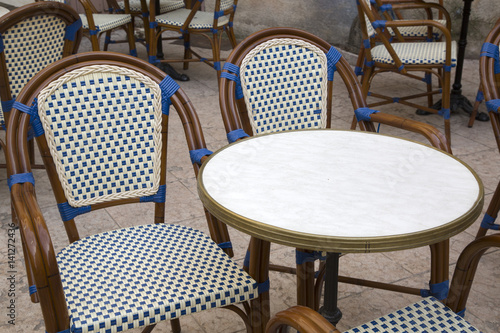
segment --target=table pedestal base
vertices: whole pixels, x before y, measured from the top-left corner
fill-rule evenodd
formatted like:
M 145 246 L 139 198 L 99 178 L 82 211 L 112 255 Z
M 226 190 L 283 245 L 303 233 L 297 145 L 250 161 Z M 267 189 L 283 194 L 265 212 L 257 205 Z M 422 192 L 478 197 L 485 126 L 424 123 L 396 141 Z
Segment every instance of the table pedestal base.
M 464 96 L 460 93 L 455 93 L 452 91 L 450 98 L 450 109 L 451 113 L 455 113 L 460 109 L 462 110 L 470 116 L 473 110 L 473 106 L 469 100 Z M 489 117 L 486 113 L 482 112 L 478 112 L 475 117 L 476 120 L 484 122 L 489 121 Z M 432 107 L 432 108 L 437 110 L 441 109 L 442 100 L 437 101 Z M 419 109 L 416 112 L 416 114 L 421 115 L 428 115 L 433 113 Z
M 338 287 L 339 265 L 339 261 L 340 253 L 328 253 L 326 260 L 325 285 L 324 294 L 324 306 L 320 308 L 319 312 L 326 320 L 335 325 L 339 322 L 342 317 L 342 313 L 337 306 L 338 296 Z

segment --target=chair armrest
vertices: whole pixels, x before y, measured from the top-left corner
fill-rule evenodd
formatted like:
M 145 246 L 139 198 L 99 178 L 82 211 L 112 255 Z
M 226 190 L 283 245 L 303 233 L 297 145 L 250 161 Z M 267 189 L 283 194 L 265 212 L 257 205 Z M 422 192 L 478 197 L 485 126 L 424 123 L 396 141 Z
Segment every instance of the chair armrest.
M 436 128 L 434 126 L 421 122 L 401 117 L 380 112 L 370 114 L 371 121 L 398 128 L 419 134 L 425 137 L 430 143 L 434 147 L 442 150 L 451 154 L 452 153 L 451 148 L 448 148 L 446 137 Z
M 317 312 L 305 306 L 294 306 L 292 307 L 277 313 L 268 323 L 266 329 L 266 333 L 271 333 L 284 331 L 282 329 L 288 326 L 292 327 L 300 332 L 329 333 L 341 333 L 323 317 Z
M 451 17 L 448 11 L 442 6 L 438 4 L 434 3 L 427 3 L 421 2 L 423 3 L 416 3 L 396 4 L 392 5 L 393 10 L 403 10 L 426 9 L 435 9 L 441 14 L 442 14 L 447 23 L 446 24 L 448 29 L 451 29 Z M 432 19 L 432 17 L 428 17 L 428 19 Z

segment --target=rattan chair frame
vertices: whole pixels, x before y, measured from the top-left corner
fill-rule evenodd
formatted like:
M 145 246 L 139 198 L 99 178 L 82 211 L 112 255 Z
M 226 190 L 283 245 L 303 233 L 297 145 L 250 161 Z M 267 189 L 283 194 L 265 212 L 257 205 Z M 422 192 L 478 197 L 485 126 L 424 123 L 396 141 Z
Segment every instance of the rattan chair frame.
M 487 56 L 481 56 L 479 64 L 480 78 L 480 82 L 486 102 L 500 98 L 500 73 L 495 75 L 495 59 Z M 494 220 L 497 218 L 500 211 L 500 182 L 499 182 L 494 193 L 486 212 L 486 216 L 490 216 Z M 500 108 L 496 110 L 492 109 L 489 110 L 489 114 L 493 132 L 493 133 L 500 153 Z M 495 25 L 486 38 L 484 43 L 489 43 L 495 45 L 500 45 L 500 20 L 498 20 Z M 478 231 L 476 238 L 484 236 L 489 228 L 481 226 Z
M 365 68 L 362 80 L 363 93 L 366 98 L 369 95 L 382 101 L 368 104 L 371 108 L 395 102 L 436 114 L 440 111 L 432 108 L 432 99 L 429 97 L 427 105 L 420 105 L 410 101 L 412 99 L 439 94 L 442 96 L 441 105 L 442 110 L 450 110 L 451 75 L 452 57 L 451 52 L 452 44 L 451 32 L 447 27 L 440 23 L 433 20 L 406 20 L 398 21 L 385 21 L 385 30 L 380 27 L 375 28 L 377 38 L 384 46 L 395 64 L 386 64 L 373 61 L 372 57 L 370 52 L 366 52 L 366 60 L 374 65 Z M 446 54 L 444 64 L 406 64 L 404 65 L 394 49 L 386 30 L 390 28 L 410 27 L 412 26 L 426 26 L 441 31 L 444 39 Z M 422 81 L 422 77 L 413 73 L 418 72 L 435 76 L 438 80 L 440 89 L 432 90 L 422 93 L 400 97 L 396 100 L 392 97 L 369 91 L 373 78 L 379 74 L 388 72 L 401 74 L 406 77 Z M 369 4 L 365 0 L 357 2 L 359 20 L 363 38 L 365 40 L 369 40 L 371 48 L 375 47 L 375 41 L 368 34 L 365 18 L 368 18 L 370 24 L 378 20 L 371 9 Z M 444 130 L 447 141 L 451 148 L 451 133 L 449 116 L 443 115 L 444 121 Z M 442 70 L 445 65 L 449 70 Z M 355 123 L 353 119 L 353 128 L 355 128 Z
M 247 54 L 256 47 L 261 44 L 274 39 L 296 39 L 312 44 L 326 53 L 330 49 L 331 45 L 317 36 L 295 28 L 268 28 L 255 33 L 244 39 L 232 52 L 226 61 L 239 67 Z M 236 99 L 236 93 L 237 85 L 235 81 L 222 77 L 219 83 L 219 101 L 223 122 L 227 133 L 242 129 L 250 136 L 254 135 L 250 122 L 246 105 L 244 98 Z M 362 130 L 375 132 L 375 122 L 417 133 L 425 137 L 435 147 L 449 152 L 445 136 L 431 125 L 379 112 L 370 115 L 372 121 L 360 121 L 359 125 Z M 318 309 L 322 286 L 323 268 L 315 283 L 314 279 L 314 262 L 307 262 L 294 268 L 270 264 L 270 269 L 297 275 L 297 295 L 299 304 L 306 304 L 312 308 Z M 359 81 L 347 61 L 342 56 L 336 65 L 337 73 L 346 86 L 354 110 L 367 107 Z M 340 276 L 338 281 L 349 283 L 415 294 L 419 294 L 419 290 L 415 288 L 408 288 L 371 281 L 355 279 L 350 277 Z M 230 242 L 228 227 L 206 211 L 207 217 L 215 228 L 212 237 L 219 243 Z M 438 268 L 437 261 L 448 259 L 433 257 L 431 281 L 443 281 L 447 279 L 447 270 L 443 271 Z M 329 80 L 327 90 L 327 113 L 326 127 L 331 128 L 333 82 Z M 437 249 L 448 245 L 444 244 L 436 244 L 431 246 L 431 252 L 435 253 Z M 232 255 L 232 249 L 226 249 L 227 253 Z M 229 73 L 225 68 L 222 73 Z M 302 249 L 297 249 L 304 252 L 309 252 Z M 314 289 L 314 293 L 308 292 Z
M 11 188 L 14 208 L 20 222 L 21 236 L 30 285 L 35 284 L 37 289 L 36 298 L 32 296 L 32 302 L 40 302 L 47 332 L 58 332 L 69 329 L 69 316 L 54 249 L 47 226 L 36 199 L 35 188 L 31 182 L 14 184 Z M 41 71 L 23 90 L 19 96 L 19 102 L 28 106 L 48 84 L 68 72 L 88 66 L 105 64 L 131 70 L 148 77 L 159 84 L 165 76 L 161 70 L 137 58 L 112 52 L 88 52 L 65 58 Z M 31 167 L 29 162 L 26 137 L 30 118 L 28 114 L 13 108 L 7 133 L 8 151 L 7 160 L 13 174 L 31 173 Z M 201 126 L 193 106 L 186 94 L 180 89 L 169 99 L 180 117 L 189 151 L 207 148 Z M 50 153 L 50 149 L 43 133 L 37 140 L 53 189 L 57 204 L 67 200 L 57 174 L 56 167 Z M 161 138 L 162 142 L 160 184 L 166 184 L 166 161 L 168 116 L 163 114 L 161 126 Z M 123 204 L 140 202 L 140 198 L 125 198 L 91 205 L 93 211 L 104 208 Z M 248 331 L 251 331 L 249 316 L 249 305 L 244 302 L 245 311 L 233 305 L 224 307 L 235 312 L 243 319 Z M 74 219 L 64 222 L 69 242 L 72 243 L 80 239 Z M 165 203 L 155 202 L 154 224 L 165 223 Z M 173 332 L 180 332 L 179 319 L 171 319 Z M 196 176 L 201 165 L 195 162 L 193 168 Z M 156 324 L 144 328 L 143 332 L 150 332 Z
M 232 48 L 236 47 L 237 43 L 233 28 L 233 23 L 238 0 L 232 0 L 233 5 L 221 11 L 221 0 L 216 0 L 215 3 L 213 23 L 211 27 L 207 28 L 203 28 L 189 27 L 195 16 L 201 9 L 204 0 L 200 1 L 195 1 L 193 5 L 190 0 L 186 7 L 191 10 L 184 22 L 182 26 L 170 25 L 159 22 L 157 22 L 156 17 L 155 1 L 150 1 L 149 11 L 151 24 L 156 25 L 156 33 L 149 32 L 149 56 L 150 62 L 157 62 L 168 63 L 183 62 L 183 70 L 188 70 L 190 62 L 203 62 L 214 68 L 219 80 L 221 71 L 221 61 L 225 61 L 220 57 L 223 31 L 225 31 L 227 35 Z M 157 49 L 156 47 L 158 39 L 162 38 L 162 32 L 171 31 L 179 33 L 184 41 L 184 55 L 183 59 L 157 59 Z M 190 43 L 190 35 L 200 35 L 207 39 L 210 43 L 212 51 L 212 57 L 208 58 L 201 55 L 192 49 Z M 228 22 L 220 26 L 219 17 L 228 17 Z M 170 38 L 168 37 L 162 39 L 179 39 L 176 37 Z
M 79 15 L 70 7 L 64 4 L 55 2 L 41 2 L 26 5 L 9 12 L 1 17 L 0 22 L 0 34 L 4 35 L 7 31 L 21 22 L 27 19 L 41 15 L 48 15 L 56 17 L 60 19 L 68 25 L 72 24 L 80 19 Z M 11 87 L 8 67 L 6 62 L 5 51 L 0 54 L 0 99 L 3 101 L 9 101 L 16 97 L 11 90 Z M 61 58 L 77 53 L 82 34 L 81 29 L 76 32 L 74 40 L 65 40 L 61 53 Z M 33 168 L 43 168 L 42 164 L 35 164 L 34 143 L 30 141 L 30 148 L 29 152 Z M 9 114 L 9 110 L 3 110 L 5 121 L 5 126 L 8 122 Z M 5 144 L 0 139 L 0 144 L 3 150 L 6 150 Z M 5 168 L 7 164 L 0 164 L 0 168 Z M 31 73 L 29 79 L 37 73 Z
M 458 260 L 453 276 L 450 289 L 450 294 L 445 304 L 455 313 L 464 311 L 479 261 L 488 248 L 500 248 L 500 234 L 494 234 L 477 239 L 471 242 L 462 252 Z M 271 319 L 267 326 L 267 333 L 283 332 L 288 327 L 292 327 L 300 332 L 311 333 L 342 333 L 332 325 L 317 312 L 309 308 L 301 306 L 295 306 L 278 313 Z M 418 317 L 424 317 L 419 314 Z

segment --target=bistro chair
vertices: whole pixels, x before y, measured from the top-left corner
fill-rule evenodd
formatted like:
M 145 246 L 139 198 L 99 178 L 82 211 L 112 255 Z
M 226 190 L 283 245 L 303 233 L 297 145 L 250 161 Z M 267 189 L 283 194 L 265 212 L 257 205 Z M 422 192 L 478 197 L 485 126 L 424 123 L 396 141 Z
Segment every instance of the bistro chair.
M 22 6 L 11 11 L 0 18 L 0 95 L 1 102 L 0 119 L 0 128 L 4 130 L 6 126 L 12 106 L 20 92 L 33 76 L 53 62 L 77 52 L 82 35 L 80 18 L 76 11 L 67 5 L 55 2 L 39 2 Z M 29 153 L 33 168 L 43 168 L 43 165 L 35 165 L 33 140 L 29 140 Z M 0 167 L 6 168 L 6 164 L 0 164 Z
M 451 22 L 450 15 L 443 6 L 443 1 L 441 0 L 437 3 L 427 3 L 423 1 L 415 0 L 407 1 L 393 0 L 371 0 L 370 4 L 373 14 L 377 19 L 390 21 L 397 20 L 404 20 L 404 12 L 419 12 L 424 11 L 427 20 L 434 20 L 439 23 L 446 26 L 447 29 L 451 31 Z M 396 28 L 389 28 L 388 31 L 391 41 L 395 42 L 424 41 L 428 42 L 437 41 L 441 41 L 443 34 L 439 29 L 423 25 L 415 26 L 403 26 Z M 362 75 L 366 63 L 365 46 L 369 48 L 369 41 L 364 39 L 361 44 L 355 69 L 356 75 Z M 365 18 L 365 23 L 368 23 L 366 27 L 369 34 L 374 34 L 374 30 L 368 19 Z M 438 13 L 437 18 L 433 18 L 436 11 Z
M 445 26 L 433 20 L 413 20 L 395 21 L 381 20 L 376 17 L 371 9 L 369 0 L 361 0 L 357 4 L 363 39 L 368 41 L 365 46 L 367 50 L 365 69 L 362 80 L 363 94 L 381 100 L 370 104 L 370 108 L 392 103 L 398 103 L 440 115 L 444 120 L 444 130 L 448 145 L 451 145 L 450 112 L 450 76 L 451 68 L 456 64 L 456 43 L 451 40 L 451 33 Z M 429 89 L 432 74 L 438 78 L 441 89 L 430 89 L 426 92 L 397 97 L 384 95 L 370 90 L 371 84 L 376 75 L 383 73 L 396 73 L 412 79 L 424 81 Z M 407 27 L 409 26 L 429 26 L 441 30 L 444 38 L 442 42 L 403 42 L 391 43 L 387 30 L 393 28 Z M 431 96 L 441 94 L 441 105 L 439 110 L 433 108 Z M 418 104 L 410 100 L 427 97 L 427 105 Z M 367 29 L 368 24 L 372 26 L 372 31 Z M 380 41 L 379 45 L 375 45 L 375 39 Z M 355 120 L 353 120 L 353 129 L 355 126 Z
M 433 297 L 429 297 L 379 318 L 346 331 L 345 333 L 370 332 L 481 332 L 463 319 L 466 304 L 480 258 L 488 248 L 500 248 L 500 233 L 473 240 L 462 252 L 458 260 L 451 284 L 450 294 L 445 305 Z M 341 333 L 317 312 L 307 307 L 295 306 L 276 314 L 269 322 L 267 326 L 266 333 L 282 332 L 287 327 L 292 327 L 300 332 L 309 333 Z
M 500 59 L 499 55 L 500 35 L 500 19 L 486 38 L 481 51 L 480 64 L 480 84 L 484 93 L 484 96 L 489 113 L 493 131 L 498 148 L 500 152 Z M 488 207 L 477 234 L 478 238 L 484 236 L 489 229 L 494 230 L 500 230 L 500 224 L 494 224 L 500 210 L 500 182 L 499 182 Z
M 379 112 L 368 108 L 364 99 L 359 82 L 351 67 L 338 51 L 324 40 L 302 30 L 291 28 L 270 28 L 255 33 L 243 40 L 232 52 L 224 65 L 219 86 L 219 100 L 221 113 L 229 143 L 251 136 L 281 131 L 332 127 L 333 78 L 336 74 L 348 90 L 353 112 L 359 121 L 360 129 L 368 131 L 375 131 L 375 122 L 399 128 L 422 135 L 435 147 L 447 151 L 448 147 L 444 135 L 430 125 Z M 310 275 L 301 273 L 314 271 L 314 261 L 321 258 L 321 253 L 296 249 L 297 269 L 272 264 L 270 268 L 278 271 L 296 273 L 298 280 L 298 304 L 311 303 L 311 299 L 306 301 L 303 286 L 307 285 L 309 291 L 314 282 L 310 279 Z M 214 217 L 207 213 L 212 224 L 217 226 L 217 233 L 214 237 L 218 243 L 231 244 L 226 226 Z M 321 289 L 321 277 L 314 288 L 316 295 L 313 308 L 318 308 Z M 232 255 L 232 249 L 228 248 L 226 252 Z M 353 281 L 347 277 L 344 282 Z M 308 276 L 307 280 L 303 281 L 303 276 Z
M 256 281 L 239 267 L 204 233 L 186 226 L 168 224 L 164 222 L 166 194 L 175 195 L 166 189 L 168 118 L 170 108 L 175 110 L 181 119 L 194 170 L 198 170 L 200 157 L 208 154 L 197 115 L 187 96 L 172 79 L 155 67 L 134 57 L 108 52 L 90 52 L 68 57 L 46 68 L 25 87 L 13 107 L 7 132 L 8 160 L 13 173 L 9 180 L 15 210 L 20 222 L 20 230 L 28 275 L 32 277 L 30 291 L 40 302 L 47 332 L 115 332 L 146 326 L 143 332 L 149 332 L 159 321 L 170 320 L 178 324 L 178 317 L 221 306 L 233 310 L 242 317 L 249 332 L 251 327 L 246 312 L 233 304 L 244 303 L 259 296 Z M 36 128 L 37 140 L 70 244 L 57 254 L 53 248 L 58 235 L 50 232 L 36 199 L 34 181 L 25 147 L 29 123 Z M 79 215 L 108 207 L 138 202 L 155 204 L 155 223 L 107 231 L 80 239 L 74 218 Z M 180 332 L 178 325 L 173 325 L 174 332 Z
M 150 36 L 149 59 L 150 63 L 165 62 L 183 62 L 183 69 L 188 69 L 189 62 L 198 61 L 204 62 L 215 69 L 217 73 L 218 80 L 221 72 L 221 61 L 223 61 L 220 56 L 222 39 L 222 34 L 225 30 L 233 49 L 237 44 L 233 29 L 233 22 L 238 0 L 215 0 L 214 12 L 202 11 L 200 9 L 204 0 L 199 1 L 195 1 L 191 9 L 186 8 L 182 8 L 159 15 L 155 15 L 155 5 L 154 1 L 150 1 L 150 14 L 151 28 L 157 30 L 156 34 L 151 32 Z M 183 59 L 157 59 L 157 41 L 166 31 L 171 31 L 179 33 L 184 42 L 184 55 Z M 212 56 L 208 58 L 201 55 L 192 48 L 191 43 L 191 35 L 200 35 L 206 38 L 210 43 L 212 51 Z

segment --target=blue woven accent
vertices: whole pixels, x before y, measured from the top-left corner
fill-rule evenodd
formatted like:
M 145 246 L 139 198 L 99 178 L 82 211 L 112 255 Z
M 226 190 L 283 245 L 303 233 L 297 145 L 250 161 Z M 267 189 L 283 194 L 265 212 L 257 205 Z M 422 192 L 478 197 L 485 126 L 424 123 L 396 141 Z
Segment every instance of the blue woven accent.
M 36 293 L 37 291 L 36 285 L 32 285 L 30 286 L 29 287 L 29 294 L 30 296 Z
M 228 73 L 221 73 L 221 77 L 222 77 L 235 81 L 236 85 L 235 96 L 238 100 L 244 97 L 240 79 L 239 75 L 240 71 L 240 67 L 236 65 L 231 63 L 226 62 L 223 67 L 223 69 L 233 74 L 232 76 Z
M 156 56 L 150 56 L 149 55 L 148 60 L 150 64 L 156 64 L 161 62 L 157 59 L 157 57 Z
M 432 82 L 432 74 L 427 73 L 423 76 L 425 77 L 421 80 L 427 84 L 431 84 Z
M 376 1 L 374 0 L 370 0 L 370 3 L 374 5 L 376 5 Z
M 484 42 L 481 48 L 480 55 L 482 57 L 484 56 L 496 59 L 499 59 L 499 49 L 498 45 L 493 44 L 488 42 Z
M 371 121 L 371 119 L 370 115 L 374 113 L 378 113 L 379 112 L 378 110 L 374 110 L 366 107 L 363 107 L 356 110 L 355 109 L 355 114 L 357 121 Z
M 398 103 L 400 100 L 400 98 L 396 97 L 393 98 L 393 103 Z
M 433 296 L 439 300 L 443 300 L 447 298 L 449 290 L 449 281 L 447 280 L 440 283 L 433 284 L 429 284 L 430 290 L 425 289 L 421 289 L 420 292 L 421 296 L 424 297 Z
M 386 25 L 387 20 L 377 20 L 373 22 L 372 25 L 374 29 L 380 28 L 384 29 Z
M 270 288 L 270 282 L 269 277 L 265 282 L 259 283 L 257 283 L 258 291 L 259 296 L 261 293 L 268 292 Z
M 325 260 L 327 256 L 323 256 L 321 251 L 314 251 L 311 253 L 297 250 L 295 251 L 296 255 L 296 264 L 299 265 L 303 264 L 305 262 L 313 262 L 317 260 Z
M 443 116 L 444 119 L 450 119 L 451 115 L 450 109 L 449 108 L 445 109 L 444 108 L 438 111 L 439 116 L 440 115 Z
M 150 24 L 149 24 L 151 29 L 154 29 L 158 27 L 158 22 L 154 21 L 156 22 L 150 22 Z
M 62 331 L 56 332 L 59 333 L 71 333 L 71 330 L 69 329 L 67 329 Z
M 404 65 L 401 65 L 398 69 L 399 72 L 403 70 L 404 69 Z
M 486 213 L 483 218 L 482 222 L 481 223 L 481 227 L 487 229 L 496 230 L 500 230 L 500 225 L 494 223 L 496 219 L 496 218 L 493 217 Z
M 161 90 L 162 94 L 162 113 L 166 115 L 169 115 L 169 107 L 171 103 L 170 99 L 177 91 L 180 87 L 171 77 L 167 75 L 160 83 L 159 86 Z
M 244 261 L 243 264 L 244 267 L 249 267 L 250 259 L 250 253 L 248 250 L 245 255 Z
M 233 248 L 232 244 L 230 241 L 228 242 L 219 243 L 218 246 L 222 249 L 224 249 Z
M 443 68 L 445 72 L 450 72 L 452 67 L 454 66 L 451 66 L 443 65 Z
M 365 49 L 370 49 L 371 47 L 370 40 L 368 39 L 364 39 L 363 41 L 363 45 Z
M 380 6 L 380 11 L 382 11 L 383 12 L 392 10 L 392 5 L 390 4 L 385 4 Z
M 105 36 L 105 43 L 113 43 L 113 41 L 112 41 L 110 36 Z
M 482 102 L 484 99 L 484 95 L 482 91 L 480 90 L 478 90 L 476 97 L 476 101 L 478 102 Z
M 12 108 L 15 101 L 15 99 L 14 99 L 7 101 L 1 101 L 2 107 L 3 112 L 10 112 Z
M 0 52 L 1 54 L 4 50 L 3 36 L 0 34 Z
M 464 318 L 466 309 L 465 307 L 464 309 L 456 313 L 457 315 L 463 318 Z
M 146 18 L 150 17 L 149 16 L 149 11 L 145 12 L 142 12 L 142 16 Z M 151 23 L 150 21 L 150 25 L 151 27 Z
M 202 157 L 212 155 L 210 154 L 214 153 L 206 148 L 201 148 L 203 149 L 191 150 L 189 151 L 190 155 L 191 161 L 193 164 L 196 163 L 200 165 L 201 165 L 201 159 Z
M 232 143 L 242 138 L 249 137 L 249 135 L 242 129 L 237 129 L 227 133 L 227 138 L 229 143 Z
M 219 30 L 215 28 L 212 28 L 210 29 L 213 34 L 218 34 Z
M 89 29 L 89 34 L 92 35 L 96 35 L 98 34 L 100 30 L 99 29 L 93 30 Z
M 498 113 L 498 109 L 500 106 L 500 99 L 492 99 L 494 100 L 486 101 L 486 104 L 488 111 Z
M 188 32 L 187 30 L 179 29 L 180 33 L 185 34 L 189 33 Z
M 359 76 L 363 74 L 362 69 L 361 67 L 357 66 L 356 66 L 354 71 L 357 77 L 358 76 Z
M 214 19 L 217 19 L 223 16 L 224 16 L 224 11 L 222 10 L 217 12 L 216 10 L 214 13 Z
M 140 198 L 140 202 L 149 202 L 164 203 L 166 200 L 166 185 L 160 185 L 157 193 L 153 195 Z
M 214 62 L 214 68 L 215 70 L 220 71 L 221 69 L 220 61 L 216 61 L 218 62 Z
M 70 206 L 68 202 L 67 202 L 62 203 L 57 205 L 62 219 L 65 222 L 73 219 L 77 216 L 91 211 L 91 206 L 78 207 L 74 207 Z
M 375 61 L 365 61 L 365 65 L 368 67 L 373 67 L 375 65 Z
M 65 30 L 65 34 L 64 39 L 71 41 L 74 41 L 77 33 L 82 26 L 82 22 L 81 19 L 78 19 L 78 20 L 67 26 L 66 26 Z
M 131 51 L 130 49 L 130 55 L 136 57 L 138 56 L 137 50 L 136 49 L 132 49 Z
M 228 23 L 228 26 L 232 28 L 233 26 L 233 22 L 232 21 Z
M 19 102 L 15 101 L 14 102 L 12 106 L 13 107 L 22 112 L 30 115 L 30 124 L 36 137 L 40 136 L 44 134 L 44 130 L 38 114 L 37 101 L 38 100 L 34 100 L 33 105 L 29 107 Z
M 332 45 L 326 55 L 327 59 L 328 75 L 328 79 L 329 81 L 333 81 L 334 77 L 334 73 L 336 70 L 336 65 L 342 56 L 339 51 L 337 51 Z
M 18 174 L 10 175 L 7 181 L 9 188 L 10 190 L 14 184 L 24 183 L 29 182 L 35 185 L 35 181 L 32 173 L 22 173 Z

